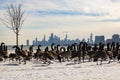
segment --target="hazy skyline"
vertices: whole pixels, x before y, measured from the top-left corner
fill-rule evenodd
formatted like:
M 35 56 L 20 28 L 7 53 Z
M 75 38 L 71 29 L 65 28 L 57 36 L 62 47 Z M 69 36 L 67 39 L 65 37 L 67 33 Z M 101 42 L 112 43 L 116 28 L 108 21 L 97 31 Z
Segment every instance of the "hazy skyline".
M 5 7 L 10 3 L 19 3 L 23 4 L 23 9 L 27 10 L 26 11 L 25 16 L 25 21 L 20 32 L 19 39 L 19 44 L 25 44 L 27 39 L 31 40 L 31 41 L 37 37 L 39 41 L 40 40 L 41 40 L 45 34 L 47 38 L 51 34 L 49 33 L 54 33 L 54 34 L 59 36 L 62 38 L 64 38 L 66 33 L 68 34 L 68 38 L 73 39 L 79 38 L 80 40 L 83 38 L 87 39 L 90 35 L 90 33 L 93 33 L 93 37 L 97 35 L 103 35 L 107 38 L 112 38 L 110 37 L 114 34 L 120 34 L 120 0 L 0 0 L 0 16 L 2 17 L 4 14 Z M 4 42 L 7 44 L 15 44 L 16 40 L 15 34 L 1 23 L 0 24 L 0 42 Z

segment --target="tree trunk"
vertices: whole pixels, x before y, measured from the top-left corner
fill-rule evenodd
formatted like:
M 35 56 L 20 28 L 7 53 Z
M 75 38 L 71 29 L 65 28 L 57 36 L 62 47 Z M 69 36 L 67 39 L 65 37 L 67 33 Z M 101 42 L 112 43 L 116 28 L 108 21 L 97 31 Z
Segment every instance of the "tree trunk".
M 16 34 L 16 44 L 18 47 L 18 31 Z

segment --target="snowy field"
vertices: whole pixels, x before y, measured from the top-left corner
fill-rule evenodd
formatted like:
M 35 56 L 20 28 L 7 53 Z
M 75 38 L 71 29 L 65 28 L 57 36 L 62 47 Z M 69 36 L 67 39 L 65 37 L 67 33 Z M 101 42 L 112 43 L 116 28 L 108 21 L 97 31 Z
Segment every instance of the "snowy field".
M 71 61 L 69 62 L 61 62 L 63 63 L 56 62 L 52 62 L 54 63 L 49 65 L 47 64 L 42 64 L 41 62 L 37 61 L 30 61 L 29 63 L 28 61 L 26 65 L 22 64 L 18 64 L 15 62 L 1 62 L 0 65 L 0 80 L 120 80 L 120 63 L 114 62 L 107 64 L 107 62 L 103 62 L 103 65 L 96 65 L 96 62 L 87 62 L 78 64 Z

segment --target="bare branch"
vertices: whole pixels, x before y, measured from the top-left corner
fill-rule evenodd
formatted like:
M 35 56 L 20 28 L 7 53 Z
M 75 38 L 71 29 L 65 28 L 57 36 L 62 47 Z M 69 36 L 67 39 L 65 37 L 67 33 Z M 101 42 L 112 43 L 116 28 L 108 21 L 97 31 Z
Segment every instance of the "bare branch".
M 0 20 L 5 26 L 6 24 L 6 27 L 12 30 L 12 29 L 9 24 L 9 22 L 5 21 L 4 20 L 0 18 Z
M 17 5 L 14 5 L 12 4 L 8 6 L 6 10 L 6 13 L 8 14 L 6 14 L 4 19 L 0 19 L 3 24 L 8 28 L 12 30 L 13 30 L 13 31 L 16 35 L 17 39 L 18 37 L 19 31 L 20 31 L 24 21 L 23 17 L 24 17 L 25 12 L 22 8 L 22 5 L 21 4 Z

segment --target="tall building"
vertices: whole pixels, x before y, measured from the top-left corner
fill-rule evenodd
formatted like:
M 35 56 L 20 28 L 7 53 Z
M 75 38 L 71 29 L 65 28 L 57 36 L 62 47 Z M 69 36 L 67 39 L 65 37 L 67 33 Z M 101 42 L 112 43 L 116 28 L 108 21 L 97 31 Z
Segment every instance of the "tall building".
M 112 41 L 116 43 L 120 43 L 120 38 L 118 34 L 114 34 L 113 36 L 112 34 Z
M 68 35 L 66 34 L 65 40 L 68 40 Z
M 35 44 L 35 40 L 33 40 L 33 44 L 35 47 L 36 42 Z
M 48 40 L 48 44 L 51 45 L 53 42 L 54 44 L 54 34 L 52 32 Z
M 88 37 L 87 42 L 87 44 L 90 44 L 90 41 Z
M 47 45 L 46 36 L 44 35 L 43 39 L 40 44 L 43 46 L 46 46 Z
M 26 46 L 29 46 L 29 40 L 26 40 Z
M 101 43 L 105 44 L 105 38 L 102 34 L 102 36 L 95 36 L 95 44 L 97 44 Z
M 34 41 L 33 39 L 33 44 L 34 46 L 38 46 L 39 44 L 39 40 L 38 42 L 37 36 Z
M 93 34 L 91 32 L 89 40 L 89 44 L 93 44 Z
M 68 45 L 68 37 L 66 33 L 65 37 L 62 42 L 63 45 Z
M 43 41 L 47 40 L 46 39 L 46 36 L 44 35 Z
M 37 36 L 35 39 L 36 44 L 38 41 Z

